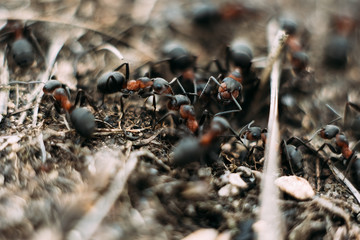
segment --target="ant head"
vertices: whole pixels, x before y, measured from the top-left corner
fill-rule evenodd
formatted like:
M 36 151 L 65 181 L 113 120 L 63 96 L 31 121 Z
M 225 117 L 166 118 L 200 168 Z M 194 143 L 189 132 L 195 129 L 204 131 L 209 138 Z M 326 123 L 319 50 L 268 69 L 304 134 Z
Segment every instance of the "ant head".
M 57 80 L 52 79 L 48 81 L 47 81 L 44 86 L 43 88 L 43 92 L 46 94 L 50 94 L 56 89 L 62 87 L 62 83 L 61 82 Z
M 326 125 L 325 127 L 320 130 L 319 134 L 322 138 L 327 139 L 331 139 L 335 137 L 340 131 L 339 127 L 338 127 L 334 125 Z

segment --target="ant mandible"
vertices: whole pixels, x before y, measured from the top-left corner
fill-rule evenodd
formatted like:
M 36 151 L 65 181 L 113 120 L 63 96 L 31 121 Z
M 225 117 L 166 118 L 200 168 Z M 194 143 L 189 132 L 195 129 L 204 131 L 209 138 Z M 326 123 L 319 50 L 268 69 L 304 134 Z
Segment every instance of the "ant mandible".
M 24 26 L 22 22 L 18 20 L 8 20 L 5 26 L 2 30 L 4 33 L 1 34 L 1 41 L 6 41 L 7 43 L 6 51 L 12 58 L 16 65 L 22 68 L 28 68 L 34 63 L 35 59 L 35 53 L 33 45 L 40 54 L 43 59 L 45 59 L 45 56 L 38 42 L 35 37 L 31 31 L 28 27 Z
M 50 95 L 54 98 L 55 102 L 55 107 L 58 112 L 62 109 L 64 109 L 66 113 L 70 115 L 70 120 L 74 128 L 81 137 L 90 138 L 94 132 L 96 127 L 95 120 L 94 116 L 88 109 L 80 107 L 76 107 L 77 103 L 82 100 L 85 96 L 83 91 L 79 90 L 76 97 L 75 104 L 72 104 L 69 99 L 69 91 L 65 84 L 63 84 L 57 80 L 50 80 L 43 86 L 43 93 Z

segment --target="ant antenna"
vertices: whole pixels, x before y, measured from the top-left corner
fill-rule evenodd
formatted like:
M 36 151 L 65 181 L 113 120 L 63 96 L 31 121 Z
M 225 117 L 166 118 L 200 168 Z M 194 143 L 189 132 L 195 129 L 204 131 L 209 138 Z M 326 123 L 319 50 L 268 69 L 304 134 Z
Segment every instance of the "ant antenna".
M 342 118 L 340 114 L 338 113 L 337 112 L 337 111 L 328 104 L 325 105 L 334 113 L 338 116 L 338 117 L 328 123 L 329 124 L 331 124 L 341 119 Z

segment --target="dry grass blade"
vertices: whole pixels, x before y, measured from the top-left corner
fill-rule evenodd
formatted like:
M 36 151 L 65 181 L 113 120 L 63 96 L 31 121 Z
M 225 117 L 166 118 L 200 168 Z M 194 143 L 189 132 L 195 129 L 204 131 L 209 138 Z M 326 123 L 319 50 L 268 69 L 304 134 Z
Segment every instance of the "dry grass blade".
M 90 211 L 80 220 L 70 232 L 66 239 L 78 239 L 79 235 L 83 240 L 90 239 L 97 229 L 113 205 L 116 200 L 122 192 L 127 181 L 130 175 L 134 170 L 140 156 L 148 156 L 149 152 L 141 150 L 131 153 L 123 168 L 119 169 L 115 176 L 106 193 L 103 194 L 94 205 Z M 152 154 L 149 155 L 152 157 Z
M 278 58 L 283 47 L 286 37 L 287 37 L 283 31 L 277 31 L 276 36 L 268 36 L 269 40 L 271 40 L 271 48 L 269 56 L 269 64 L 265 70 L 271 69 L 271 83 L 270 106 L 270 110 L 268 124 L 268 136 L 265 151 L 264 176 L 261 183 L 261 194 L 260 198 L 261 202 L 259 221 L 256 226 L 258 233 L 259 239 L 283 239 L 284 237 L 282 219 L 280 211 L 280 207 L 276 204 L 279 195 L 279 191 L 274 182 L 278 174 L 279 157 L 278 152 L 280 140 L 279 132 L 278 113 L 278 95 L 281 67 L 281 62 Z M 269 76 L 264 72 L 261 81 L 264 83 Z
M 106 44 L 103 44 L 99 46 L 94 50 L 98 51 L 103 50 L 107 50 L 115 55 L 119 60 L 123 60 L 124 58 L 123 56 L 118 49 L 114 46 L 108 43 L 104 43 Z
M 9 89 L 6 87 L 0 89 L 0 122 L 2 121 L 3 115 L 6 115 L 7 113 L 7 108 L 9 93 Z M 2 64 L 0 61 L 0 83 L 2 86 L 6 86 L 9 82 L 9 74 L 8 67 L 6 63 L 6 61 L 4 57 L 4 53 L 2 52 L 1 52 L 0 57 L 1 60 L 2 58 L 4 62 Z

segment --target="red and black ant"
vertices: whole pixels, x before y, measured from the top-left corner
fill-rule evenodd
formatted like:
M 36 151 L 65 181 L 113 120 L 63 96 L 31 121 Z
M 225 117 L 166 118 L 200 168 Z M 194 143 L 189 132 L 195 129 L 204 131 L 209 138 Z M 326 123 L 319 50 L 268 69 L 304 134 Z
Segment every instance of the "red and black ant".
M 45 59 L 45 56 L 41 49 L 39 44 L 34 35 L 31 31 L 29 27 L 23 25 L 22 21 L 16 20 L 9 20 L 5 26 L 2 30 L 1 36 L 1 41 L 6 41 L 7 45 L 6 49 L 6 53 L 10 55 L 18 67 L 25 68 L 30 67 L 34 63 L 35 59 L 35 53 L 34 46 L 43 59 Z
M 183 166 L 192 162 L 198 161 L 203 158 L 209 163 L 213 162 L 214 159 L 216 159 L 218 154 L 214 151 L 217 147 L 216 140 L 229 129 L 234 133 L 235 132 L 231 127 L 228 121 L 224 118 L 219 116 L 215 116 L 211 121 L 209 129 L 206 130 L 206 132 L 197 138 L 193 137 L 185 137 L 178 143 L 173 152 L 173 161 L 174 165 L 179 166 Z
M 88 109 L 76 106 L 79 102 L 83 101 L 83 98 L 87 95 L 81 90 L 79 90 L 76 97 L 75 104 L 72 104 L 69 99 L 69 91 L 65 84 L 63 84 L 57 80 L 50 80 L 43 86 L 43 92 L 50 95 L 54 98 L 55 102 L 56 110 L 59 111 L 63 108 L 67 114 L 69 114 L 72 125 L 79 135 L 86 138 L 90 138 L 94 132 L 96 127 L 95 120 L 94 116 Z
M 124 97 L 128 96 L 136 92 L 140 97 L 146 98 L 150 96 L 159 95 L 173 94 L 173 91 L 170 85 L 175 82 L 179 82 L 177 78 L 175 78 L 170 82 L 169 82 L 162 78 L 158 77 L 157 78 L 141 77 L 134 80 L 129 80 L 129 63 L 124 63 L 112 71 L 103 74 L 98 78 L 97 83 L 97 90 L 104 95 L 118 92 L 122 92 Z M 125 66 L 125 75 L 118 70 Z M 156 110 L 156 102 L 154 98 L 153 100 L 154 110 Z M 123 112 L 123 103 L 121 97 L 121 108 Z
M 171 110 L 158 120 L 154 127 L 160 122 L 164 120 L 167 116 L 176 114 L 172 111 L 174 111 L 178 112 L 181 118 L 184 119 L 188 128 L 192 133 L 196 133 L 198 129 L 199 125 L 196 119 L 196 115 L 194 107 L 191 103 L 190 99 L 187 96 L 178 94 L 176 95 L 165 95 L 170 98 L 170 100 L 167 105 L 168 110 Z
M 226 69 L 223 69 L 220 62 L 216 59 L 210 62 L 204 69 L 210 69 L 212 63 L 216 63 L 215 64 L 221 74 L 227 74 L 220 84 L 218 80 L 213 77 L 210 77 L 201 95 L 205 92 L 210 81 L 214 82 L 219 86 L 218 91 L 218 100 L 226 104 L 233 102 L 236 106 L 238 110 L 230 110 L 223 113 L 228 113 L 237 112 L 242 110 L 241 104 L 247 96 L 252 94 L 252 90 L 258 86 L 259 80 L 256 75 L 251 69 L 253 56 L 251 48 L 248 45 L 238 41 L 234 41 L 226 50 Z M 230 64 L 234 65 L 234 70 L 228 74 L 230 68 Z M 243 88 L 244 85 L 246 89 Z
M 318 130 L 313 134 L 308 141 L 309 142 L 318 134 L 322 139 L 329 140 L 334 140 L 334 145 L 326 142 L 321 145 L 316 152 L 323 150 L 327 146 L 330 150 L 330 151 L 336 154 L 341 154 L 343 158 L 348 166 L 346 172 L 348 172 L 354 161 L 357 161 L 357 150 L 360 146 L 360 142 L 357 142 L 353 149 L 350 149 L 348 140 L 346 136 L 340 129 L 337 125 L 330 124 L 342 118 L 331 106 L 327 105 L 328 108 L 335 113 L 338 117 L 330 122 L 329 124 L 323 127 Z

